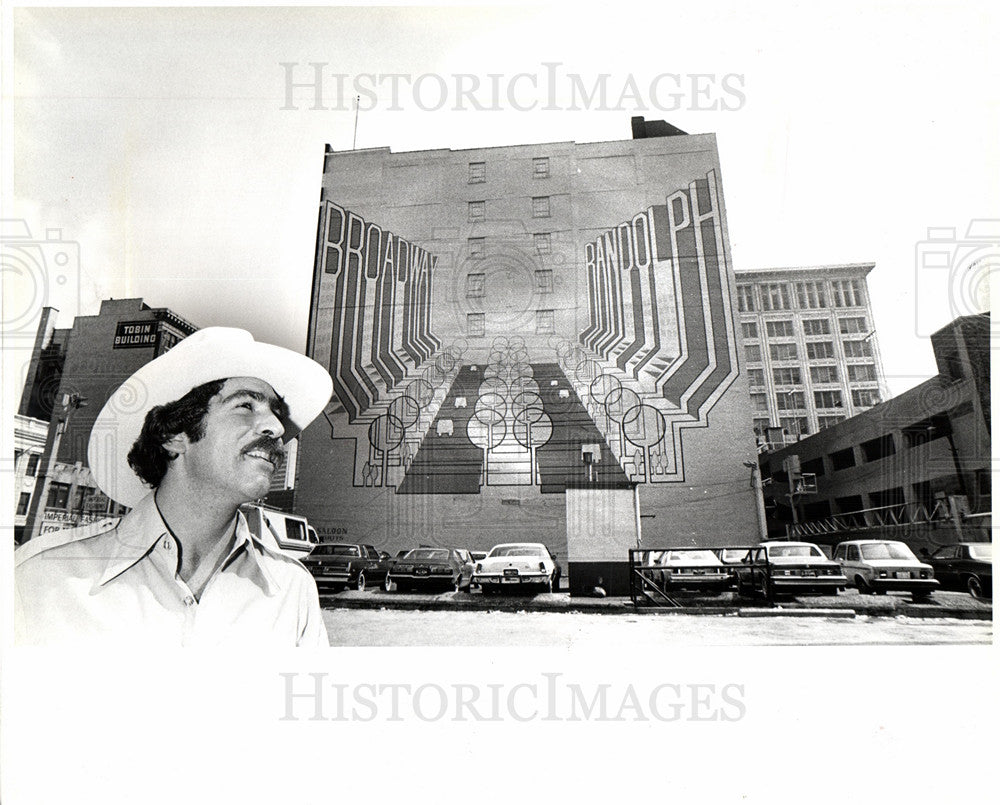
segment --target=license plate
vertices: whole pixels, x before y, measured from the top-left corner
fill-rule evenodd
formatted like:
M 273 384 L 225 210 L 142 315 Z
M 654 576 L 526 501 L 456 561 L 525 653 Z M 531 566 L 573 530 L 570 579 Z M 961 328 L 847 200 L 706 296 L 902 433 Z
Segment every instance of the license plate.
M 511 576 L 506 576 L 501 579 L 501 583 L 518 583 L 520 579 L 516 576 L 510 577 Z
M 814 577 L 817 575 L 816 571 L 814 570 L 803 570 L 801 573 L 803 576 Z
M 415 575 L 429 575 L 429 568 L 423 567 L 415 568 Z
M 912 574 L 908 571 L 896 572 L 896 579 L 910 579 Z

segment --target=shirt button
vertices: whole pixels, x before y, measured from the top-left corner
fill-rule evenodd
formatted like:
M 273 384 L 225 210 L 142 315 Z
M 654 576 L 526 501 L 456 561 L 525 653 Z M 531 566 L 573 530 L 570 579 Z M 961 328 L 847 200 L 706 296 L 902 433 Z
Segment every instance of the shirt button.
M 172 543 L 169 538 L 165 538 L 162 544 L 163 549 L 166 551 L 170 551 L 172 548 Z
M 189 607 L 195 604 L 195 599 L 191 596 L 186 596 L 183 600 L 184 605 Z

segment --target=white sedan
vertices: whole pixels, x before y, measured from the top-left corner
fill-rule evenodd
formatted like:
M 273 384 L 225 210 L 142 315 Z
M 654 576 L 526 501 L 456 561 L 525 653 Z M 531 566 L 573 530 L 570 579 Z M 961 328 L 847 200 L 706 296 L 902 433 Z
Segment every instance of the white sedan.
M 507 543 L 494 546 L 484 559 L 480 559 L 475 568 L 472 583 L 480 585 L 484 593 L 496 591 L 502 587 L 518 589 L 526 585 L 540 587 L 548 592 L 557 591 L 561 574 L 561 570 L 544 544 L 538 543 Z

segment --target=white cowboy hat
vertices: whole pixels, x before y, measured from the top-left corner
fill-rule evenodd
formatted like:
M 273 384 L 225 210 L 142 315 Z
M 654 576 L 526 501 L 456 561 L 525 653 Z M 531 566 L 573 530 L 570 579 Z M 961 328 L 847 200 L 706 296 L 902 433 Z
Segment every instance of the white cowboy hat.
M 101 410 L 91 432 L 88 448 L 88 463 L 97 484 L 110 498 L 132 508 L 151 490 L 129 467 L 126 457 L 139 435 L 147 413 L 154 407 L 178 400 L 195 387 L 214 380 L 235 377 L 254 377 L 265 381 L 285 400 L 289 410 L 284 439 L 293 437 L 319 415 L 332 396 L 332 378 L 322 366 L 308 357 L 281 347 L 258 342 L 245 330 L 221 327 L 210 327 L 197 331 L 154 360 L 141 367 L 115 391 Z

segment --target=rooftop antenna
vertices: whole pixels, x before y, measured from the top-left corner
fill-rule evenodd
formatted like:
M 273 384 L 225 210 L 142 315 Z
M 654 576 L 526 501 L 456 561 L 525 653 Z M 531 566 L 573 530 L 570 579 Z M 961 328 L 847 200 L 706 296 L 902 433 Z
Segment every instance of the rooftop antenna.
M 355 101 L 355 113 L 354 132 L 354 136 L 352 144 L 352 150 L 356 150 L 356 143 L 358 120 L 359 106 L 360 96 L 356 96 Z

